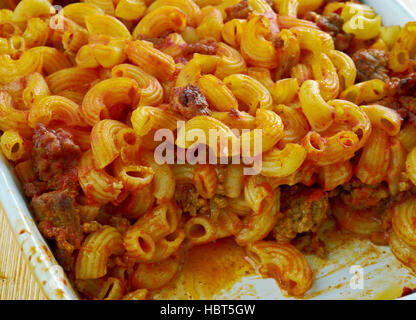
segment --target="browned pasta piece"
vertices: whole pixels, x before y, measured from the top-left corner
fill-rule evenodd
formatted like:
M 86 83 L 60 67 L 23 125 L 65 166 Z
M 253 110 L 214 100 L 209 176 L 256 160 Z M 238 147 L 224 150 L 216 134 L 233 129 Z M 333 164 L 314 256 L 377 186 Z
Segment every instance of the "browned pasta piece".
M 259 269 L 262 275 L 266 276 L 270 276 L 274 278 L 282 289 L 286 291 L 291 295 L 298 296 L 302 296 L 312 285 L 313 279 L 313 275 L 309 265 L 302 253 L 293 246 L 289 244 L 279 244 L 269 241 L 259 241 L 249 244 L 247 247 L 247 254 L 254 262 Z

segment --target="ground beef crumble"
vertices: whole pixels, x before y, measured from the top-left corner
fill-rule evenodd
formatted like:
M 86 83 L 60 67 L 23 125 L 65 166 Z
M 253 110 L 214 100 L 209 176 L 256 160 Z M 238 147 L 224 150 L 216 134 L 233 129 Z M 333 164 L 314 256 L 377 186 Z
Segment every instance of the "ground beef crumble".
M 74 267 L 74 251 L 80 248 L 83 236 L 77 204 L 75 198 L 78 192 L 79 185 L 77 171 L 77 167 L 81 152 L 79 146 L 74 143 L 72 135 L 64 129 L 48 129 L 42 124 L 38 124 L 34 130 L 32 155 L 30 159 L 34 176 L 32 180 L 24 184 L 24 190 L 26 195 L 31 198 L 31 203 L 40 232 L 48 239 L 56 240 L 55 252 L 58 260 L 66 271 L 72 271 Z
M 184 213 L 188 213 L 189 215 L 194 216 L 201 214 L 208 214 L 210 210 L 209 201 L 201 197 L 198 193 L 193 185 L 183 184 L 185 185 L 178 185 L 175 191 L 175 199 L 179 206 L 183 211 Z
M 311 232 L 316 232 L 326 218 L 329 206 L 327 194 L 320 189 L 311 188 L 302 190 L 305 187 L 296 185 L 295 187 L 282 188 L 281 195 L 281 210 L 282 214 L 273 231 L 275 239 L 280 243 L 287 243 L 294 239 L 298 234 L 313 231 Z
M 210 115 L 211 113 L 208 103 L 205 97 L 202 93 L 199 87 L 194 85 L 189 84 L 185 87 L 176 87 L 172 89 L 170 100 L 170 107 L 174 110 L 172 111 L 178 112 L 186 118 L 189 119 L 201 115 Z
M 357 81 L 362 82 L 375 79 L 379 79 L 387 82 L 389 79 L 387 66 L 388 62 L 388 58 L 386 52 L 381 50 L 373 49 L 360 49 L 353 54 L 352 57 L 357 69 Z
M 312 11 L 311 11 L 307 13 L 306 14 L 304 18 L 311 21 L 315 22 L 318 27 L 322 30 L 328 33 L 333 37 L 335 37 L 338 33 L 342 32 L 343 20 L 339 15 L 335 13 L 331 13 L 326 16 L 324 16 Z
M 409 123 L 416 127 L 416 97 L 406 96 L 400 97 L 386 97 L 376 102 L 377 104 L 396 110 L 401 117 L 404 121 Z
M 205 199 L 201 197 L 193 185 L 189 184 L 184 184 L 182 185 L 178 185 L 175 190 L 175 194 L 174 198 L 180 208 L 182 209 L 183 213 L 187 213 L 191 216 L 202 215 L 210 215 L 213 219 L 217 218 L 221 211 L 226 207 L 227 203 L 226 199 L 222 196 L 217 194 L 210 199 Z
M 31 159 L 33 169 L 37 179 L 24 185 L 24 189 L 27 196 L 32 197 L 41 193 L 47 190 L 76 190 L 78 187 L 77 166 L 81 151 L 78 145 L 73 142 L 72 135 L 63 129 L 55 129 L 57 130 L 47 129 L 43 124 L 37 124 L 33 137 L 33 147 Z
M 313 232 L 309 232 L 305 234 L 298 237 L 294 240 L 293 240 L 292 244 L 296 246 L 296 248 L 306 254 L 313 254 L 319 257 L 324 259 L 327 255 L 327 251 L 325 243 L 318 237 L 318 233 Z
M 75 249 L 80 249 L 82 238 L 82 233 L 78 211 L 77 211 L 75 202 L 74 193 L 64 190 L 66 191 L 55 191 L 43 193 L 42 195 L 33 197 L 31 203 L 32 208 L 33 208 L 39 229 L 46 238 L 56 240 L 57 246 L 60 249 L 70 253 Z
M 211 39 L 208 40 L 199 42 L 185 45 L 184 54 L 187 55 L 192 55 L 195 53 L 197 53 L 205 55 L 214 55 L 217 53 L 218 45 L 216 41 Z
M 386 85 L 387 96 L 384 98 L 376 102 L 376 103 L 393 109 L 397 111 L 405 122 L 408 122 L 416 128 L 416 73 L 412 73 L 407 75 L 402 78 L 392 77 L 389 80 Z
M 339 33 L 334 37 L 334 41 L 335 49 L 339 51 L 345 52 L 350 48 L 351 44 L 354 39 L 354 35 L 353 34 Z
M 416 73 L 411 73 L 400 78 L 394 77 L 391 78 L 387 85 L 388 93 L 391 96 L 397 97 L 404 96 L 416 96 Z
M 153 43 L 153 44 L 155 48 L 159 48 L 163 44 L 165 43 L 169 34 L 173 32 L 170 31 L 168 31 L 157 37 L 152 37 L 140 35 L 136 38 L 139 40 L 142 40 L 147 41 Z
M 331 13 L 326 16 L 321 15 L 315 12 L 309 12 L 305 14 L 304 19 L 309 20 L 316 23 L 319 28 L 324 31 L 331 35 L 334 41 L 335 48 L 336 50 L 346 52 L 350 47 L 355 36 L 351 34 L 347 34 L 342 30 L 342 26 L 344 22 L 340 15 L 336 13 Z
M 147 41 L 153 43 L 153 44 L 155 48 L 159 48 L 162 44 L 166 42 L 166 37 L 162 37 L 154 38 L 139 36 L 138 39 L 141 40 Z
M 225 8 L 226 17 L 225 22 L 226 22 L 233 19 L 244 19 L 248 18 L 249 15 L 252 10 L 251 9 L 248 0 L 243 0 L 238 3 L 229 7 Z
M 355 180 L 348 184 L 342 185 L 343 191 L 340 196 L 340 197 L 346 205 L 358 210 L 360 209 L 364 209 L 376 206 L 381 205 L 382 200 L 389 198 L 389 192 L 387 187 L 383 184 L 371 185 L 367 185 L 362 183 L 357 180 Z

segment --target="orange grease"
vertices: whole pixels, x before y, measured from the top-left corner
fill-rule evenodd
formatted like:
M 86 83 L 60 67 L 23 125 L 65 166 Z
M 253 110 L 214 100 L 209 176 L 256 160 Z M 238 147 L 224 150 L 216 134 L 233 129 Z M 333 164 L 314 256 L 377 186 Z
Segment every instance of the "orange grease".
M 209 244 L 195 247 L 188 251 L 184 264 L 182 269 L 173 281 L 163 288 L 153 293 L 162 297 L 169 297 L 181 299 L 209 299 L 214 298 L 214 295 L 220 293 L 220 291 L 229 289 L 244 276 L 254 274 L 254 271 L 245 259 L 245 250 L 237 245 L 232 238 L 225 238 Z

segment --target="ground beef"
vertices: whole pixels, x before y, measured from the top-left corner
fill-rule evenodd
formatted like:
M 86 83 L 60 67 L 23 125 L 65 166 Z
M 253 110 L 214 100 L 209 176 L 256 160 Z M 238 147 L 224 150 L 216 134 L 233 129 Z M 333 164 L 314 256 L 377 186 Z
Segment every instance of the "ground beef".
M 192 55 L 196 53 L 207 55 L 215 55 L 217 51 L 218 47 L 217 42 L 213 40 L 207 40 L 207 41 L 190 44 L 187 44 L 185 48 L 184 53 L 186 55 Z
M 298 63 L 298 58 L 300 58 L 293 54 L 284 54 L 280 56 L 279 66 L 280 66 L 276 72 L 276 78 L 279 79 L 290 78 L 291 76 L 291 71 L 294 66 Z M 272 37 L 271 40 L 273 44 L 276 49 L 281 49 L 285 46 L 284 40 L 279 36 L 275 36 L 277 37 Z
M 336 13 L 330 13 L 326 16 L 321 15 L 315 12 L 309 12 L 305 14 L 304 19 L 309 20 L 315 23 L 322 30 L 326 32 L 332 36 L 336 50 L 346 52 L 350 47 L 355 35 L 343 33 L 342 27 L 344 22 L 340 15 Z
M 227 207 L 228 203 L 227 198 L 224 196 L 216 194 L 210 200 L 209 198 L 210 214 L 212 218 L 218 218 L 223 209 L 224 209 Z
M 225 22 L 234 19 L 247 19 L 251 11 L 252 11 L 249 5 L 249 1 L 247 0 L 243 0 L 238 3 L 229 7 L 225 8 L 226 17 Z
M 302 192 L 303 187 L 299 186 L 293 186 L 295 187 L 282 188 L 281 197 L 281 210 L 282 214 L 273 231 L 274 236 L 279 243 L 286 243 L 294 239 L 298 233 L 312 232 L 316 232 L 326 218 L 328 209 L 329 207 L 327 194 L 320 189 L 304 189 Z
M 137 38 L 137 40 L 142 40 L 147 41 L 153 43 L 154 47 L 157 48 L 161 46 L 161 45 L 165 43 L 168 36 L 172 31 L 167 31 L 163 33 L 163 34 L 156 38 L 157 37 L 151 37 L 142 35 L 138 35 Z
M 284 41 L 282 37 L 278 36 L 277 36 L 272 39 L 273 44 L 276 49 L 280 49 L 284 47 Z
M 213 218 L 217 218 L 221 212 L 227 205 L 227 201 L 225 197 L 217 194 L 215 194 L 212 198 L 208 199 L 201 197 L 193 185 L 188 184 L 184 184 L 176 187 L 174 196 L 175 200 L 180 208 L 182 209 L 183 213 L 187 213 L 191 216 L 202 215 L 209 215 Z
M 55 256 L 56 258 L 59 263 L 64 269 L 64 270 L 68 272 L 67 275 L 71 278 L 69 279 L 73 280 L 74 273 L 76 260 L 76 256 L 70 252 L 67 251 L 58 247 L 54 249 Z
M 386 97 L 382 99 L 375 102 L 375 104 L 381 105 L 383 106 L 397 110 L 402 107 L 401 106 L 399 99 L 397 99 L 393 97 Z
M 64 191 L 55 191 L 44 193 L 42 195 L 33 197 L 31 203 L 39 229 L 46 238 L 56 240 L 58 248 L 72 254 L 73 249 L 80 249 L 82 238 L 82 233 L 79 214 L 76 208 L 74 193 L 66 190 Z
M 170 100 L 170 107 L 176 112 L 178 112 L 188 119 L 201 115 L 210 115 L 211 113 L 208 103 L 205 97 L 202 93 L 199 87 L 190 84 L 185 87 L 176 87 L 172 89 Z
M 157 38 L 141 37 L 141 36 L 137 38 L 140 40 L 144 40 L 153 43 L 154 47 L 157 48 L 162 45 L 162 44 L 166 42 L 166 38 L 161 37 Z
M 334 37 L 334 41 L 335 49 L 339 51 L 345 52 L 349 49 L 354 38 L 354 35 L 352 34 L 339 33 Z
M 315 22 L 318 27 L 322 30 L 328 33 L 333 37 L 337 35 L 338 33 L 342 32 L 343 20 L 338 14 L 334 13 L 330 13 L 326 16 L 320 15 L 315 12 L 311 11 L 307 13 L 306 12 L 304 19 L 309 20 Z
M 37 177 L 37 181 L 32 182 L 25 186 L 26 194 L 29 196 L 37 195 L 47 190 L 76 190 L 78 186 L 77 170 L 77 166 L 81 151 L 78 145 L 74 143 L 72 135 L 63 129 L 58 129 L 54 130 L 45 128 L 43 124 L 37 124 L 33 137 L 33 149 L 31 159 L 34 171 Z
M 47 191 L 47 183 L 43 181 L 35 180 L 31 181 L 29 181 L 25 183 L 24 182 L 23 188 L 25 195 L 30 198 L 34 196 L 38 195 L 46 191 Z
M 317 233 L 310 232 L 308 233 L 298 237 L 293 241 L 293 245 L 295 245 L 297 249 L 301 251 L 305 254 L 313 254 L 321 258 L 325 258 L 327 256 L 327 252 L 325 244 L 322 240 L 320 240 L 317 234 Z
M 416 97 L 410 96 L 402 96 L 397 100 L 399 100 L 401 107 L 404 108 L 414 115 L 415 113 L 416 115 Z
M 194 216 L 201 214 L 208 214 L 210 210 L 210 206 L 208 200 L 201 197 L 196 190 L 194 186 L 186 184 L 184 185 L 179 185 L 175 190 L 175 199 L 181 209 L 184 213 L 188 213 L 189 215 Z
M 112 226 L 117 229 L 121 234 L 125 233 L 131 224 L 129 220 L 125 217 L 123 217 L 119 207 L 110 203 L 105 205 L 100 208 L 99 213 L 96 218 L 96 222 L 102 225 L 108 225 Z
M 409 122 L 416 127 L 416 73 L 413 73 L 406 76 L 402 79 L 397 78 L 393 77 L 387 82 L 386 86 L 387 94 L 388 96 L 376 102 L 378 104 L 391 108 L 395 110 L 399 113 L 403 120 Z
M 386 86 L 388 93 L 389 96 L 399 97 L 402 96 L 412 96 L 416 97 L 416 73 L 412 73 L 400 78 L 392 77 Z
M 398 83 L 397 94 L 400 96 L 411 96 L 416 97 L 416 73 L 412 73 L 401 79 Z
M 342 27 L 344 23 L 344 22 L 340 15 L 339 15 L 335 13 L 329 13 L 325 18 L 325 19 L 318 23 L 318 26 L 322 28 L 325 31 L 329 33 L 333 32 L 337 34 L 338 33 L 342 31 Z
M 382 99 L 375 102 L 375 104 L 381 105 L 392 109 L 396 110 L 403 120 L 411 119 L 415 117 L 413 113 L 409 112 L 409 110 L 402 106 L 402 105 L 401 101 L 405 102 L 406 99 L 401 99 L 404 98 L 410 98 L 408 97 L 402 97 L 398 98 L 392 97 L 386 97 Z
M 357 80 L 360 82 L 366 81 L 374 79 L 378 79 L 388 82 L 389 78 L 388 74 L 389 72 L 387 68 L 388 58 L 386 52 L 381 50 L 373 49 L 360 49 L 351 56 L 356 66 L 357 70 Z
M 387 187 L 383 184 L 373 185 L 375 186 L 364 184 L 358 181 L 354 181 L 341 187 L 345 190 L 341 194 L 341 198 L 345 204 L 357 210 L 359 210 L 381 205 L 384 207 L 384 200 L 389 199 L 389 192 Z

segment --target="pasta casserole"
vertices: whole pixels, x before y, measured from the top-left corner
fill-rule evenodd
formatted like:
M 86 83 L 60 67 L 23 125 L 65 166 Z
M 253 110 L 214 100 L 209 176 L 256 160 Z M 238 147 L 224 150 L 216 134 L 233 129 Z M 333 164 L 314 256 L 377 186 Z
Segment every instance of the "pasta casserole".
M 416 21 L 400 26 L 384 27 L 380 16 L 370 7 L 358 1 L 326 0 L 87 0 L 62 3 L 45 0 L 8 0 L 8 7 L 0 10 L 0 146 L 4 156 L 13 164 L 38 226 L 82 299 L 151 299 L 156 291 L 170 283 L 179 274 L 189 250 L 228 237 L 243 249 L 253 268 L 263 276 L 274 278 L 285 294 L 301 298 L 313 285 L 314 277 L 305 255 L 316 255 L 324 260 L 328 252 L 323 236 L 329 230 L 366 238 L 376 245 L 389 245 L 394 255 L 408 268 L 416 272 Z

